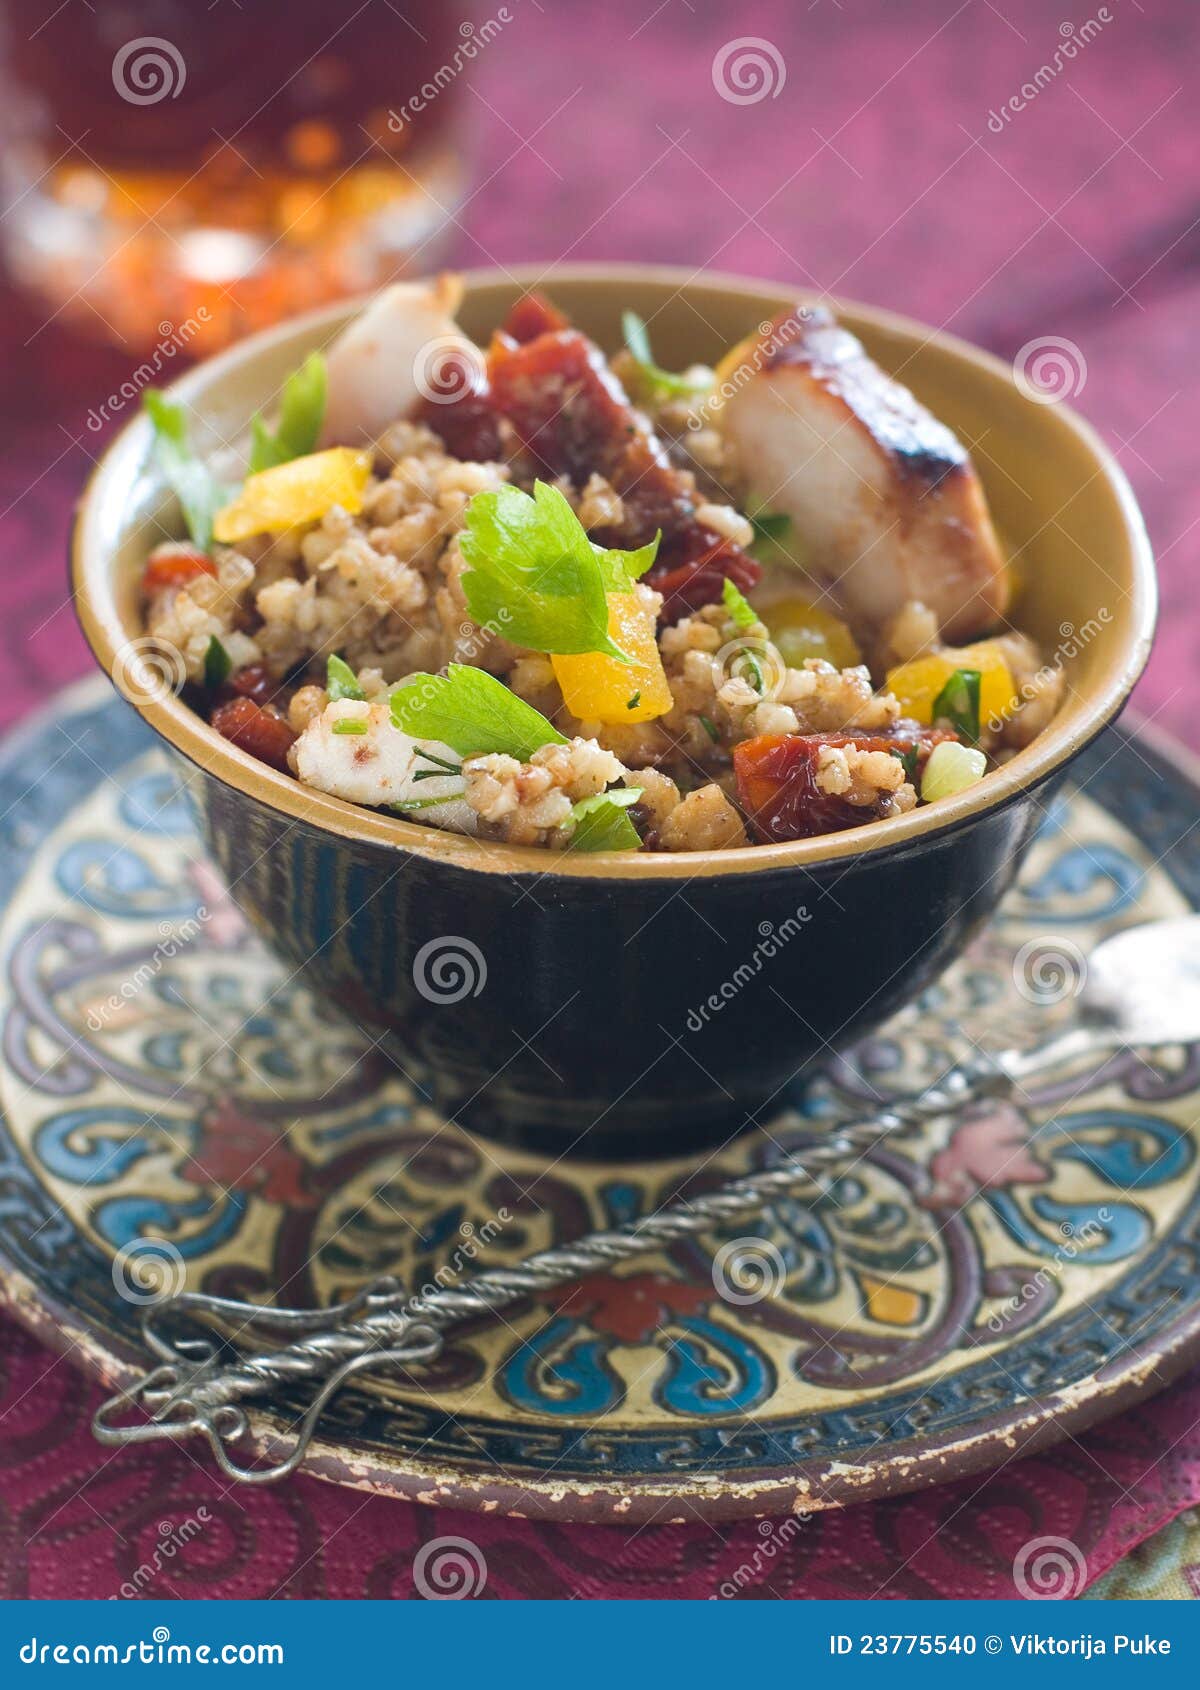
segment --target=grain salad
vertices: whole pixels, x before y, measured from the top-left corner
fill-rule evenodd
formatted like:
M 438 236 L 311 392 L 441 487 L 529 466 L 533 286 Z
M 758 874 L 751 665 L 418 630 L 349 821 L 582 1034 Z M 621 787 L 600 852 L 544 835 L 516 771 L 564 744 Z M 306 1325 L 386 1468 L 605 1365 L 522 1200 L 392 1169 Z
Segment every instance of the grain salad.
M 623 348 L 610 358 L 539 294 L 523 296 L 481 349 L 458 329 L 459 280 L 394 285 L 284 383 L 273 423 L 256 416 L 236 476 L 225 475 L 191 451 L 187 412 L 160 393 L 146 396 L 159 466 L 178 495 L 189 537 L 156 546 L 142 576 L 145 630 L 185 676 L 188 698 L 226 740 L 310 788 L 416 822 L 485 840 L 552 850 L 706 852 L 807 837 L 878 821 L 963 790 L 1042 731 L 1060 702 L 1061 674 L 1009 620 L 1011 580 L 971 458 L 954 435 L 881 371 L 824 307 L 797 305 L 735 346 L 716 366 L 666 371 L 653 361 L 647 326 L 627 312 Z

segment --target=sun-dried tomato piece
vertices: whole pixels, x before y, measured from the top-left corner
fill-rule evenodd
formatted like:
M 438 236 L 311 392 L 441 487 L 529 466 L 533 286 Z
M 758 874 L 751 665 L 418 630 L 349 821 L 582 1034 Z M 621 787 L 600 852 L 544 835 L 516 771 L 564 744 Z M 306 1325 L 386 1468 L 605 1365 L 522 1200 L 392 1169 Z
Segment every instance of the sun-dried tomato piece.
M 502 331 L 519 344 L 527 343 L 546 333 L 570 329 L 570 319 L 542 294 L 536 291 L 522 296 L 511 308 L 502 325 Z
M 212 713 L 211 724 L 221 735 L 246 752 L 282 772 L 288 772 L 287 753 L 297 737 L 282 716 L 272 708 L 259 705 L 250 697 L 238 696 L 218 706 Z
M 426 398 L 417 408 L 415 418 L 438 436 L 451 456 L 469 462 L 501 462 L 503 451 L 498 419 L 489 392 L 484 384 L 443 402 Z
M 873 819 L 877 812 L 872 807 L 852 805 L 842 798 L 823 792 L 815 781 L 821 747 L 854 745 L 864 751 L 886 751 L 905 760 L 909 779 L 916 781 L 935 744 L 959 737 L 951 730 L 929 728 L 902 718 L 885 733 L 830 732 L 807 735 L 763 735 L 737 745 L 732 752 L 739 800 L 761 842 L 778 842 L 820 835 L 856 826 Z
M 203 575 L 216 575 L 217 567 L 214 559 L 199 551 L 173 549 L 152 555 L 146 565 L 142 579 L 143 594 L 152 595 L 165 589 L 183 586 Z
M 660 590 L 666 581 L 669 608 L 664 607 L 664 621 L 720 598 L 724 579 L 733 578 L 744 592 L 760 579 L 761 567 L 740 548 L 698 523 L 692 479 L 675 466 L 644 415 L 635 408 L 599 349 L 577 330 L 548 331 L 521 345 L 502 335 L 493 342 L 488 365 L 494 404 L 547 475 L 566 477 L 580 489 L 595 472 L 603 476 L 622 498 L 622 521 L 592 532 L 597 543 L 632 550 L 662 533 L 662 554 L 648 581 Z
M 682 562 L 670 554 L 660 557 L 646 577 L 646 584 L 663 595 L 664 602 L 660 614 L 661 622 L 669 624 L 705 605 L 721 600 L 724 579 L 730 579 L 742 593 L 748 592 L 760 579 L 761 567 L 737 545 L 697 526 L 686 538 L 699 544 L 707 540 L 707 546 L 699 555 Z
M 256 663 L 244 666 L 229 676 L 221 689 L 220 700 L 225 701 L 231 696 L 244 696 L 261 705 L 280 701 L 280 695 L 286 692 L 285 684 L 272 676 L 265 664 Z

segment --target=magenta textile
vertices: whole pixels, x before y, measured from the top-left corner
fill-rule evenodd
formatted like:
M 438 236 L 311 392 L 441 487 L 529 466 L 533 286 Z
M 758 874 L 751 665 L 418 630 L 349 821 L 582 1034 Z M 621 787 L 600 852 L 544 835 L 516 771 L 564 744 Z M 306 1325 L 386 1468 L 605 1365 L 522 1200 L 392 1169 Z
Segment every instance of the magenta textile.
M 1200 620 L 1200 487 L 1194 469 L 1200 414 L 1196 356 L 1200 211 L 1194 202 L 1200 10 L 1185 0 L 1048 9 L 1036 0 L 813 0 L 744 0 L 737 7 L 669 0 L 516 0 L 509 22 L 469 68 L 478 188 L 461 211 L 445 257 L 465 265 L 625 258 L 744 272 L 895 307 L 1011 356 L 1039 337 L 1064 337 L 1078 353 L 1075 402 L 1117 452 L 1141 499 L 1161 562 L 1164 609 L 1156 654 L 1136 698 L 1141 711 L 1195 746 Z M 92 1442 L 87 1423 L 99 1393 L 9 1321 L 0 1321 L 0 1578 L 4 1597 L 111 1597 L 177 1524 L 206 1507 L 213 1520 L 152 1581 L 151 1596 L 411 1597 L 413 1552 L 435 1535 L 468 1535 L 487 1554 L 487 1597 L 710 1597 L 754 1554 L 761 1527 L 573 1528 L 441 1512 L 300 1479 L 262 1494 L 231 1490 L 206 1466 L 180 1451 L 109 1455 Z M 1091 1579 L 1200 1495 L 1200 1371 L 1129 1415 L 987 1477 L 807 1521 L 741 1590 L 742 1596 L 1012 1596 L 1012 1557 L 1031 1536 L 1065 1536 L 1084 1550 Z M 0 324 L 5 356 L 0 464 L 0 724 L 89 667 L 66 594 L 63 559 L 71 505 L 103 440 L 88 415 L 133 369 L 137 356 L 83 345 L 8 294 Z M 753 36 L 772 44 L 787 69 L 775 95 L 749 104 L 719 97 L 713 61 L 728 41 Z M 1101 17 L 1052 78 L 1030 82 L 1067 36 Z M 496 8 L 464 5 L 482 23 Z

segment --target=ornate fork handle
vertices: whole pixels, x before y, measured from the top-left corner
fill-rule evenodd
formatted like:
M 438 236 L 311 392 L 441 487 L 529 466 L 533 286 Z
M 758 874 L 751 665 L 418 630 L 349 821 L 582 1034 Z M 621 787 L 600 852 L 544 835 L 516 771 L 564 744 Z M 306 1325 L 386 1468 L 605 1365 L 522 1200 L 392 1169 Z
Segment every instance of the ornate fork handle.
M 489 1268 L 462 1285 L 411 1295 L 393 1277 L 377 1280 L 347 1302 L 322 1310 L 280 1310 L 186 1292 L 143 1319 L 147 1342 L 162 1364 L 100 1406 L 93 1419 L 93 1434 L 107 1446 L 204 1436 L 224 1473 L 243 1483 L 268 1483 L 290 1474 L 303 1461 L 324 1408 L 341 1386 L 361 1372 L 384 1368 L 410 1368 L 437 1358 L 447 1330 L 462 1321 L 494 1313 L 522 1299 L 716 1227 L 748 1218 L 776 1199 L 822 1179 L 880 1143 L 955 1110 L 973 1098 L 1007 1093 L 1020 1081 L 1078 1051 L 1077 1042 L 1062 1041 L 1027 1054 L 1008 1052 L 953 1069 L 919 1096 L 903 1099 L 877 1114 L 838 1129 L 775 1166 L 745 1175 L 703 1195 L 682 1199 L 620 1227 L 542 1251 L 513 1266 Z M 321 1382 L 295 1430 L 292 1452 L 273 1466 L 250 1467 L 237 1462 L 229 1451 L 250 1429 L 243 1401 L 268 1397 L 277 1387 L 311 1380 Z M 222 1362 L 216 1346 L 204 1339 L 188 1338 L 172 1343 L 161 1334 L 155 1317 L 170 1312 L 238 1319 L 242 1343 L 295 1333 L 294 1341 Z M 120 1420 L 132 1407 L 151 1417 L 132 1424 Z

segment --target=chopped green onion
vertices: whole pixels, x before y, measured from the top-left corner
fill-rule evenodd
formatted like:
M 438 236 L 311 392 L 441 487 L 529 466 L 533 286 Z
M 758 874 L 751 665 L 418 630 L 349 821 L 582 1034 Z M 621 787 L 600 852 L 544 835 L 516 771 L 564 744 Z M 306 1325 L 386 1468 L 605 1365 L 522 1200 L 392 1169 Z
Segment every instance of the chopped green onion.
M 347 700 L 364 701 L 366 696 L 350 666 L 339 655 L 331 654 L 327 661 L 327 671 L 326 690 L 331 701 Z
M 722 595 L 723 603 L 736 627 L 743 631 L 759 621 L 757 614 L 733 581 L 727 578 L 723 582 Z
M 216 691 L 228 678 L 232 669 L 232 660 L 227 650 L 214 634 L 210 639 L 206 650 L 204 662 L 204 685 L 210 691 Z
M 252 447 L 249 464 L 250 472 L 254 473 L 311 453 L 317 445 L 325 410 L 327 381 L 325 360 L 321 353 L 313 352 L 285 382 L 281 394 L 278 428 L 273 434 L 259 414 L 252 419 Z
M 451 794 L 444 796 L 425 798 L 415 798 L 393 802 L 386 807 L 393 812 L 402 815 L 410 811 L 416 811 L 434 807 L 454 801 L 461 794 Z
M 700 715 L 698 719 L 701 725 L 714 743 L 718 743 L 720 738 L 719 731 L 711 719 L 704 715 Z
M 332 732 L 341 735 L 367 735 L 369 725 L 365 718 L 356 716 L 341 716 L 332 725 Z
M 626 708 L 630 710 L 637 708 L 641 700 L 641 695 L 640 690 L 632 695 L 627 701 Z
M 634 850 L 640 848 L 642 841 L 626 812 L 642 795 L 642 788 L 618 788 L 580 801 L 572 806 L 571 816 L 575 824 L 568 848 L 581 851 Z
M 978 670 L 958 669 L 951 674 L 932 705 L 931 720 L 935 723 L 943 719 L 970 742 L 977 742 L 980 731 L 980 700 L 981 674 Z
M 985 774 L 987 761 L 984 752 L 953 741 L 943 741 L 934 747 L 926 763 L 921 783 L 921 799 L 927 803 L 956 794 L 972 786 Z
M 757 539 L 780 542 L 792 527 L 792 518 L 785 513 L 764 511 L 750 517 Z
M 667 371 L 654 363 L 647 328 L 643 319 L 631 310 L 622 312 L 622 328 L 625 346 L 639 367 L 639 371 L 654 394 L 665 397 L 689 395 L 698 392 L 697 385 L 685 376 Z
M 740 653 L 737 661 L 749 671 L 749 683 L 760 696 L 765 694 L 766 686 L 762 669 L 755 654 L 747 648 Z
M 143 405 L 153 427 L 155 456 L 166 480 L 178 498 L 188 531 L 194 543 L 205 553 L 210 549 L 214 515 L 227 503 L 230 489 L 215 479 L 204 462 L 194 454 L 189 443 L 186 417 L 183 406 L 169 402 L 161 392 L 151 389 L 143 393 Z

